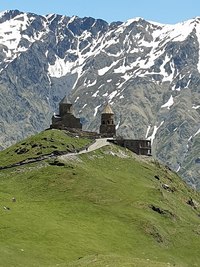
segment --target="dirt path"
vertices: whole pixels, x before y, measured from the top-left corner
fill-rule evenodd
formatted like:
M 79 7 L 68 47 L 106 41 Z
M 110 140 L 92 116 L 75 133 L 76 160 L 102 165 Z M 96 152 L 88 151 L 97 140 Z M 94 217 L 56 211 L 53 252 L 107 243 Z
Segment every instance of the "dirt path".
M 64 159 L 75 156 L 81 154 L 88 153 L 92 151 L 96 150 L 100 148 L 111 144 L 111 143 L 107 141 L 107 138 L 103 138 L 99 139 L 96 139 L 94 143 L 89 146 L 88 149 L 82 150 L 80 152 L 74 153 L 70 153 L 59 156 L 60 159 Z
M 86 149 L 82 151 L 81 151 L 77 154 L 81 154 L 90 152 L 98 149 L 107 145 L 110 145 L 110 142 L 107 141 L 107 138 L 102 138 L 100 139 L 96 139 L 95 143 L 93 143 L 93 144 L 89 146 L 87 150 Z

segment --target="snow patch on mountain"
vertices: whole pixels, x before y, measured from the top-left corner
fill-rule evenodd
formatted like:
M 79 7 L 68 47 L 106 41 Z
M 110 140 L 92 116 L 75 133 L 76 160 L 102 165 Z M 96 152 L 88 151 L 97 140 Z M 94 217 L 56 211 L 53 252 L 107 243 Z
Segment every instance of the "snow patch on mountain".
M 196 136 L 200 133 L 200 128 L 195 132 L 197 133 L 195 133 L 188 138 L 188 142 L 189 142 Z
M 119 62 L 117 61 L 118 62 L 113 62 L 111 65 L 98 70 L 98 74 L 101 76 L 102 76 L 107 72 L 115 65 Z
M 94 117 L 96 117 L 99 107 L 101 107 L 101 105 L 97 105 L 99 106 L 95 107 Z
M 196 35 L 198 40 L 199 46 L 199 60 L 197 66 L 197 68 L 200 74 L 200 26 L 199 24 L 197 28 L 196 26 Z
M 96 80 L 93 82 L 91 84 L 89 80 L 89 84 L 88 82 L 87 87 L 91 87 L 95 85 L 97 81 Z
M 137 22 L 141 19 L 143 18 L 137 17 L 136 17 L 132 19 L 129 19 L 125 22 L 120 25 L 115 31 L 115 33 L 118 33 L 119 34 L 123 32 L 125 28 L 132 24 L 133 22 Z
M 178 41 L 180 42 L 184 41 L 194 28 L 194 20 L 193 19 L 180 23 L 178 23 L 174 25 L 166 24 L 168 25 L 163 25 L 162 29 L 159 28 L 158 30 L 153 32 L 154 39 L 159 38 L 159 40 L 164 40 L 162 41 L 167 42 L 169 39 L 178 42 Z
M 175 74 L 175 68 L 174 63 L 168 55 L 166 55 L 164 60 L 161 66 L 160 67 L 160 74 L 163 75 L 163 79 L 161 80 L 164 82 L 168 82 L 166 81 L 172 82 L 173 79 Z M 171 70 L 171 74 L 169 75 L 166 71 L 165 67 L 168 62 L 170 65 Z
M 88 105 L 86 104 L 84 104 L 82 108 L 83 109 Z
M 97 96 L 99 92 L 99 90 L 98 90 L 91 96 L 93 97 L 97 97 Z
M 122 64 L 122 65 L 117 68 L 114 69 L 114 73 L 119 73 L 123 74 L 130 70 L 138 64 L 138 61 L 136 61 L 130 65 L 124 65 L 126 64 L 125 61 L 125 57 Z
M 145 134 L 145 139 L 148 137 L 150 129 L 151 129 L 151 128 L 150 124 L 147 129 L 146 136 Z
M 133 23 L 134 22 L 138 22 L 138 21 L 143 19 L 140 17 L 136 17 L 132 19 L 128 19 L 123 25 L 123 26 L 127 26 L 126 27 Z
M 161 108 L 165 108 L 170 109 L 170 108 L 174 103 L 173 96 L 171 95 L 169 99 L 166 103 L 161 106 Z
M 77 97 L 76 98 L 74 102 L 75 104 L 79 99 L 80 97 L 79 96 Z
M 188 142 L 192 140 L 191 139 L 193 138 L 193 135 L 192 135 L 188 138 Z
M 108 96 L 108 92 L 107 92 L 102 95 L 102 96 L 107 97 Z
M 20 41 L 22 37 L 22 31 L 23 31 L 27 28 L 29 21 L 27 14 L 22 15 L 19 15 L 12 19 L 8 20 L 4 21 L 6 22 L 1 23 L 0 32 L 0 44 L 1 44 L 7 47 L 8 49 L 14 51 L 12 52 L 16 52 Z
M 153 128 L 153 131 L 151 135 L 152 136 L 147 137 L 146 139 L 151 141 L 151 143 L 152 145 L 155 138 L 157 132 L 159 128 L 163 125 L 164 121 L 162 121 L 159 126 L 156 126 L 156 124 Z
M 48 67 L 48 71 L 50 76 L 53 77 L 59 78 L 66 75 L 68 73 L 69 73 L 74 65 L 74 62 L 69 62 L 64 60 L 66 59 L 63 59 L 59 58 L 56 54 L 56 59 L 54 65 L 50 65 L 49 63 Z
M 194 135 L 194 137 L 200 133 L 200 127 L 199 129 Z
M 200 108 L 200 105 L 196 105 L 198 106 L 194 105 L 193 104 L 192 109 L 196 109 Z
M 116 131 L 119 127 L 120 123 L 120 120 L 116 125 Z
M 112 92 L 108 97 L 109 98 L 109 102 L 115 97 L 118 91 L 116 90 Z
M 181 168 L 181 166 L 179 164 L 178 167 L 176 171 L 177 172 L 179 172 Z

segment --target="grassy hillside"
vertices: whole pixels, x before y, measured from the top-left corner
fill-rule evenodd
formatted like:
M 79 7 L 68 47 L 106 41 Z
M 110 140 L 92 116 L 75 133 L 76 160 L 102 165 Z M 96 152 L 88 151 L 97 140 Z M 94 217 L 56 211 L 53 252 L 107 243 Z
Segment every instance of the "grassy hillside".
M 5 166 L 19 162 L 27 159 L 40 157 L 44 155 L 48 155 L 52 153 L 57 153 L 66 151 L 66 153 L 70 152 L 74 152 L 74 150 L 80 149 L 86 146 L 91 143 L 91 140 L 84 138 L 78 138 L 78 136 L 69 135 L 69 132 L 54 129 L 50 130 L 46 130 L 34 136 L 30 137 L 15 145 L 8 148 L 1 152 L 1 157 L 0 166 Z
M 48 160 L 0 171 L 0 253 L 1 257 L 0 266 L 6 267 L 33 266 L 110 266 L 165 267 L 172 266 L 185 267 L 200 266 L 199 248 L 200 244 L 200 213 L 198 205 L 200 198 L 199 194 L 186 186 L 177 175 L 153 160 L 137 157 L 130 152 L 112 145 L 89 153 L 76 156 Z M 6 164 L 5 156 L 13 153 L 14 161 L 21 160 L 21 155 L 14 152 L 21 146 L 23 142 L 0 153 L 0 165 Z M 53 131 L 47 131 L 29 139 L 25 143 L 43 142 Z M 62 140 L 65 147 L 73 142 L 79 147 L 88 144 L 88 140 L 66 137 L 70 140 Z M 59 131 L 55 131 L 57 135 L 67 135 Z M 30 148 L 29 153 L 34 154 L 34 148 Z M 47 142 L 49 147 L 54 142 Z M 60 160 L 64 164 L 56 164 Z M 60 140 L 54 140 L 56 145 Z M 16 202 L 11 201 L 14 196 Z

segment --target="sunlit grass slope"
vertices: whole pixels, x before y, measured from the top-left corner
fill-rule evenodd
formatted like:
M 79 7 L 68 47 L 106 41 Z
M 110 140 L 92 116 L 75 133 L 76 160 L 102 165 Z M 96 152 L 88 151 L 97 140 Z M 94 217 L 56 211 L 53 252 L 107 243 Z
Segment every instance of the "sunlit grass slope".
M 115 146 L 108 146 L 93 152 L 63 159 L 63 166 L 52 165 L 53 159 L 0 171 L 0 266 L 28 266 L 112 266 L 163 267 L 174 266 L 185 267 L 200 266 L 199 248 L 200 244 L 200 221 L 198 204 L 200 200 L 199 194 L 186 186 L 177 175 L 153 160 L 137 157 L 130 152 Z M 5 150 L 0 155 L 0 162 L 5 162 Z M 83 141 L 76 138 L 77 146 L 81 147 Z M 192 199 L 195 204 L 194 208 L 186 202 Z M 19 145 L 11 147 L 6 151 L 15 151 Z M 39 142 L 39 136 L 34 136 L 33 141 Z M 49 131 L 42 133 L 42 138 L 46 138 L 45 134 Z M 14 196 L 17 202 L 11 201 Z
M 5 166 L 31 158 L 36 158 L 56 152 L 60 152 L 64 151 L 68 152 L 72 152 L 77 149 L 87 146 L 92 141 L 85 138 L 79 138 L 70 136 L 68 132 L 54 129 L 50 130 L 46 130 L 34 136 L 28 138 L 22 141 L 15 145 L 8 148 L 1 152 L 1 157 L 0 166 Z

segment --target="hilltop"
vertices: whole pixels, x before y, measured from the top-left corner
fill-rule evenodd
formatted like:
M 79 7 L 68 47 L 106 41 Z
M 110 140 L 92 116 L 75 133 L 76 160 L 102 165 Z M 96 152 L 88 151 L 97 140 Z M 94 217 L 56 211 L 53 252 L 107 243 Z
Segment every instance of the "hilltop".
M 48 130 L 27 139 L 0 152 L 0 166 L 6 166 L 38 156 L 52 155 L 53 150 L 65 151 L 66 155 L 59 156 L 55 155 L 40 161 L 6 169 L 0 171 L 0 225 L 1 237 L 0 242 L 1 266 L 45 266 L 109 266 L 166 267 L 170 266 L 189 267 L 200 265 L 199 251 L 200 239 L 200 197 L 199 193 L 190 188 L 172 171 L 150 157 L 140 157 L 127 150 L 112 144 L 87 153 L 77 154 L 72 151 L 66 151 L 66 147 L 75 147 L 80 150 L 92 142 L 88 139 L 69 136 L 68 132 L 56 130 Z M 22 149 L 24 153 L 19 153 Z

